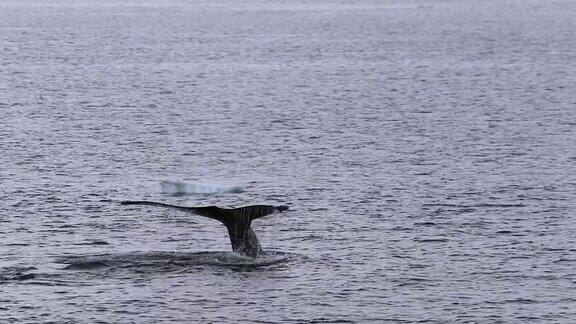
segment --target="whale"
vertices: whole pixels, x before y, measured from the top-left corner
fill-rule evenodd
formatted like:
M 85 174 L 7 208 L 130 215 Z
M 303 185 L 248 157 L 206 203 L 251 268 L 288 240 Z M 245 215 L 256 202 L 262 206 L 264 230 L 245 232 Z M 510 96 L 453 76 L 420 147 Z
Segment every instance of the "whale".
M 209 218 L 220 222 L 227 228 L 233 252 L 246 256 L 252 257 L 256 257 L 263 252 L 262 248 L 255 233 L 251 227 L 252 221 L 274 213 L 279 213 L 290 209 L 285 205 L 274 206 L 270 205 L 252 205 L 235 208 L 227 208 L 215 206 L 211 206 L 189 207 L 150 201 L 121 201 L 120 205 L 145 205 L 169 208 Z

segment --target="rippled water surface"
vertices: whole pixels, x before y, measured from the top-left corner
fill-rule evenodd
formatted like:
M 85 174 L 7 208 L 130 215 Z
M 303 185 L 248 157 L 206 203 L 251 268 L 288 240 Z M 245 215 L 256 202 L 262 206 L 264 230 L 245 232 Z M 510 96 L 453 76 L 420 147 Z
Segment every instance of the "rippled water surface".
M 576 135 L 576 1 L 334 1 L 328 0 L 264 1 L 88 0 L 20 1 L 2 0 L 0 10 L 0 321 L 20 323 L 237 322 L 535 322 L 576 323 Z M 183 205 L 289 204 L 291 211 L 253 222 L 266 254 L 255 261 L 231 253 L 225 228 L 209 219 L 154 207 L 126 208 L 117 202 L 124 199 L 150 200 Z M 177 195 L 162 193 L 160 182 L 181 180 L 239 188 L 236 193 Z

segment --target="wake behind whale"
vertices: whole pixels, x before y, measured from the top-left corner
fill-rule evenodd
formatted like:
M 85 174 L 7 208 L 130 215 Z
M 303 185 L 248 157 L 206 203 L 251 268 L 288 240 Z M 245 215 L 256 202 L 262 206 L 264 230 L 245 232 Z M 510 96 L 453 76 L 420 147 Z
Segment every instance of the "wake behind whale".
M 64 270 L 78 270 L 82 271 L 99 270 L 118 270 L 122 269 L 127 270 L 144 271 L 147 269 L 153 271 L 178 271 L 195 267 L 207 266 L 237 268 L 257 268 L 268 267 L 283 264 L 303 258 L 299 254 L 274 251 L 267 251 L 255 258 L 244 256 L 233 252 L 221 251 L 197 252 L 169 252 L 161 251 L 159 252 L 142 252 L 111 254 L 67 256 L 59 258 L 56 262 L 60 264 L 64 264 Z
M 240 255 L 233 252 L 221 251 L 199 252 L 161 252 L 147 252 L 113 253 L 93 255 L 70 255 L 57 258 L 54 262 L 42 267 L 23 264 L 14 266 L 0 267 L 0 286 L 7 284 L 19 284 L 49 286 L 68 286 L 73 283 L 80 283 L 84 284 L 87 279 L 94 278 L 101 281 L 102 275 L 125 279 L 126 278 L 138 278 L 142 275 L 151 276 L 158 274 L 196 272 L 199 269 L 215 269 L 219 275 L 222 269 L 227 269 L 233 271 L 264 271 L 281 269 L 287 264 L 308 260 L 305 256 L 295 253 L 288 253 L 276 251 L 267 251 L 255 258 Z

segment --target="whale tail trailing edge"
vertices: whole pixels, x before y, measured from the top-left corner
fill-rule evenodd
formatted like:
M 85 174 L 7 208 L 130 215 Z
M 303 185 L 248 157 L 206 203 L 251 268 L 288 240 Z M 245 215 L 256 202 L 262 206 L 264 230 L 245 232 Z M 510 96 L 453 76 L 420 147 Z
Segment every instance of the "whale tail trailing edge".
M 171 208 L 183 211 L 189 212 L 220 221 L 224 223 L 231 218 L 246 218 L 251 221 L 277 212 L 281 212 L 289 209 L 289 207 L 284 205 L 277 206 L 267 205 L 253 205 L 236 208 L 224 208 L 216 206 L 191 207 L 181 206 L 149 201 L 121 201 L 120 205 L 147 205 Z
M 198 207 L 188 207 L 161 203 L 148 201 L 123 201 L 119 203 L 122 205 L 148 205 L 153 206 L 164 207 L 183 211 L 187 212 L 191 212 L 196 214 L 223 222 L 224 222 L 225 216 L 218 210 L 222 208 L 214 206 Z
M 170 208 L 192 213 L 202 216 L 217 220 L 224 224 L 228 231 L 233 251 L 248 256 L 254 257 L 261 253 L 261 248 L 257 238 L 251 227 L 251 221 L 277 212 L 281 212 L 289 209 L 289 207 L 284 205 L 279 206 L 265 205 L 254 205 L 236 208 L 223 208 L 215 206 L 193 207 L 187 207 L 147 201 L 122 201 L 120 205 L 147 205 Z

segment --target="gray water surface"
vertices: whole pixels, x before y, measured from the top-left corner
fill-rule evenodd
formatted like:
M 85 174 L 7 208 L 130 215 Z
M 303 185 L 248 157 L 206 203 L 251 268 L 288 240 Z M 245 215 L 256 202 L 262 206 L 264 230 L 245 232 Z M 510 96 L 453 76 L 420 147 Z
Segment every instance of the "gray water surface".
M 333 1 L 329 0 L 265 1 L 153 1 L 18 1 L 2 0 L 0 10 L 0 323 L 54 323 L 290 322 L 576 323 L 576 112 L 576 1 Z M 231 253 L 227 233 L 219 223 L 180 212 L 149 207 L 126 208 L 117 202 L 124 199 L 157 201 L 185 205 L 289 204 L 292 211 L 253 223 L 268 257 L 253 262 Z M 165 195 L 159 189 L 161 180 L 201 182 L 243 187 L 244 192 L 207 195 Z

